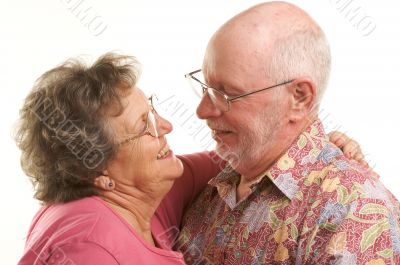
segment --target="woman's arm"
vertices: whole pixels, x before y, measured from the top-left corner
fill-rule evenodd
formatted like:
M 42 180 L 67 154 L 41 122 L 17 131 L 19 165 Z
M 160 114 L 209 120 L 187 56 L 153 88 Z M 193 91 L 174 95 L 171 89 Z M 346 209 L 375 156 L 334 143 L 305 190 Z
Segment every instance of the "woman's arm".
M 181 220 L 186 209 L 207 184 L 209 180 L 217 175 L 225 166 L 226 162 L 224 161 L 214 152 L 205 151 L 203 152 L 179 156 L 178 157 L 182 162 L 184 169 L 182 176 L 178 179 L 176 181 L 170 191 L 163 200 L 158 208 L 152 221 L 152 230 L 153 234 L 159 242 L 164 242 L 165 244 L 164 248 L 171 248 L 171 242 L 175 241 L 180 229 Z

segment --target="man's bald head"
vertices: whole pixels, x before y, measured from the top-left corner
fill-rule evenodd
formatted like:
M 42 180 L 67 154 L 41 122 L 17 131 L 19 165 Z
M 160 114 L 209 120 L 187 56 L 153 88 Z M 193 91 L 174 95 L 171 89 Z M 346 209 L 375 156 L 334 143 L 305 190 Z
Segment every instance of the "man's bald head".
M 311 77 L 317 88 L 317 99 L 320 100 L 326 88 L 330 71 L 330 49 L 323 32 L 316 22 L 303 10 L 292 4 L 278 1 L 259 4 L 237 15 L 224 24 L 213 36 L 209 43 L 203 66 L 205 71 L 212 75 L 217 66 L 214 60 L 216 56 L 242 61 L 243 69 L 247 67 L 263 71 L 270 80 L 275 83 L 284 81 L 303 76 Z
M 221 32 L 238 27 L 247 27 L 250 29 L 253 27 L 262 27 L 274 34 L 270 37 L 282 38 L 291 34 L 295 31 L 306 30 L 314 31 L 316 33 L 320 33 L 321 29 L 317 24 L 305 11 L 294 5 L 289 3 L 277 1 L 260 4 L 252 7 L 235 16 L 223 25 L 218 31 Z

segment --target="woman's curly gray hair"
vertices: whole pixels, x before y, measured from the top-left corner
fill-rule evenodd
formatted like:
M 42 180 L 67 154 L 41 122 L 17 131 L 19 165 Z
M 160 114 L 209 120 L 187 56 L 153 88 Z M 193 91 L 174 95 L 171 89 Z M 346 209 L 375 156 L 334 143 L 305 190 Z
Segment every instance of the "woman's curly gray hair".
M 108 53 L 99 58 L 93 65 L 88 66 L 80 59 L 71 59 L 57 67 L 46 72 L 37 80 L 32 90 L 27 97 L 20 112 L 20 118 L 15 137 L 18 145 L 22 152 L 21 159 L 21 164 L 24 171 L 30 178 L 35 188 L 35 198 L 45 203 L 51 203 L 66 202 L 97 194 L 98 190 L 94 186 L 94 180 L 105 167 L 107 162 L 114 157 L 118 146 L 113 139 L 114 132 L 110 127 L 108 121 L 110 117 L 120 115 L 123 110 L 123 106 L 121 100 L 135 85 L 139 76 L 139 64 L 134 57 Z

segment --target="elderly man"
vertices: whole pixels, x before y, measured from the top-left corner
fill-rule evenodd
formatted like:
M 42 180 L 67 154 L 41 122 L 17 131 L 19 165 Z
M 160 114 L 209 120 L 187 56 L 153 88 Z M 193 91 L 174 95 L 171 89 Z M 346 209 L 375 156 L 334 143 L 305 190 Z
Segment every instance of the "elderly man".
M 340 150 L 328 142 L 321 122 L 318 118 L 318 105 L 327 86 L 330 69 L 330 50 L 322 30 L 312 18 L 296 6 L 282 2 L 269 2 L 253 7 L 236 16 L 223 25 L 212 37 L 207 48 L 202 69 L 186 75 L 203 94 L 197 110 L 198 116 L 207 122 L 217 143 L 216 151 L 229 163 L 224 171 L 210 181 L 208 186 L 186 213 L 177 248 L 182 251 L 188 264 L 386 264 L 400 264 L 400 204 L 389 191 L 384 188 L 375 174 L 347 159 Z

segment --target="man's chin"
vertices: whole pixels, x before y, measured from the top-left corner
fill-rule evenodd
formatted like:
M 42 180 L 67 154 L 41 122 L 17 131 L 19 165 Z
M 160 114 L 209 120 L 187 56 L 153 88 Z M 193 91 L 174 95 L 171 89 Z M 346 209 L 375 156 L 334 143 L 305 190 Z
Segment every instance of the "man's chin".
M 236 150 L 231 148 L 229 148 L 225 145 L 223 145 L 217 144 L 216 149 L 217 154 L 224 160 L 226 161 L 233 167 L 239 163 L 239 156 Z
M 226 145 L 222 143 L 218 143 L 218 141 L 215 148 L 215 150 L 219 156 L 225 160 L 226 160 L 225 158 L 231 153 L 230 148 Z

